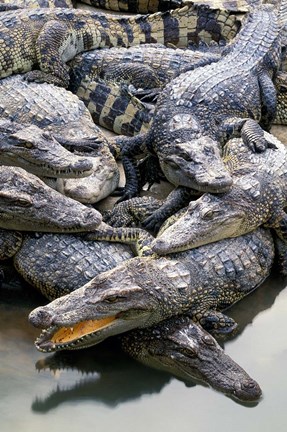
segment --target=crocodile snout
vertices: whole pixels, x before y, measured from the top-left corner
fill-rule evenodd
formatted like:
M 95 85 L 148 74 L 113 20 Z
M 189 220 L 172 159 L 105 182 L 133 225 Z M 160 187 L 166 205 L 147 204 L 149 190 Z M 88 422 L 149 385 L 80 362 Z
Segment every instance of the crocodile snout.
M 256 401 L 262 396 L 262 391 L 260 387 L 256 381 L 250 378 L 249 379 L 245 378 L 247 379 L 241 380 L 236 382 L 234 388 L 234 396 L 239 399 L 243 401 L 249 402 Z
M 34 326 L 38 328 L 46 328 L 52 325 L 52 321 L 53 317 L 49 311 L 43 309 L 43 307 L 39 307 L 35 309 L 29 314 L 28 321 Z
M 159 238 L 158 238 L 152 243 L 151 247 L 152 249 L 156 254 L 163 255 L 170 253 L 170 245 L 165 241 Z
M 223 193 L 229 191 L 232 186 L 233 182 L 232 178 L 228 173 L 216 174 L 209 172 L 210 173 L 206 173 L 196 176 L 196 179 L 199 186 L 199 189 L 201 189 L 207 192 L 214 193 Z
M 79 160 L 73 164 L 70 165 L 70 168 L 74 170 L 83 171 L 89 171 L 93 169 L 93 164 L 90 160 L 86 159 L 81 159 L 83 160 Z

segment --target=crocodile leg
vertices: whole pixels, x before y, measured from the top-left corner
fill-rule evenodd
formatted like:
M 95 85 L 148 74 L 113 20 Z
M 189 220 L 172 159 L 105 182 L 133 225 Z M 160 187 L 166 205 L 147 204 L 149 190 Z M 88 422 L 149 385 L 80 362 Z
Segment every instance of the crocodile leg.
M 212 334 L 219 334 L 224 333 L 222 334 L 230 333 L 237 328 L 237 323 L 230 317 L 220 312 L 212 310 L 204 310 L 195 314 L 189 313 L 194 322 L 198 322 L 204 329 L 208 331 Z
M 151 215 L 144 220 L 142 224 L 144 228 L 154 232 L 158 232 L 158 231 L 165 220 L 171 216 L 176 212 L 189 204 L 192 195 L 199 193 L 189 188 L 179 186 L 172 191 L 159 209 L 154 211 Z
M 136 197 L 125 201 L 115 205 L 112 209 L 107 211 L 103 213 L 103 220 L 108 224 L 114 227 L 132 227 L 141 226 L 142 221 L 149 216 L 162 205 L 162 201 L 157 199 L 150 196 L 145 196 L 141 197 Z
M 0 260 L 5 260 L 15 255 L 16 253 L 20 248 L 21 247 L 23 238 L 21 232 L 16 231 L 4 230 L 0 229 Z
M 116 63 L 114 64 L 110 64 L 105 68 L 101 72 L 100 77 L 106 80 L 117 81 L 126 81 L 138 88 L 150 89 L 159 87 L 163 86 L 155 70 L 148 65 L 140 63 Z
M 139 172 L 136 162 L 134 157 L 143 154 L 147 154 L 147 148 L 146 144 L 148 140 L 149 134 L 145 134 L 139 135 L 130 138 L 122 137 L 116 140 L 116 144 L 121 147 L 122 162 L 124 167 L 126 179 L 126 183 L 123 194 L 119 201 L 123 201 L 127 199 L 131 198 L 135 196 L 139 193 L 141 184 Z
M 84 239 L 90 241 L 99 240 L 103 240 L 111 242 L 117 242 L 134 245 L 138 256 L 149 256 L 154 255 L 153 251 L 151 250 L 150 245 L 154 239 L 154 237 L 146 231 L 142 229 L 136 228 L 126 228 L 122 227 L 118 228 L 114 228 L 104 223 L 101 223 L 100 227 L 92 232 L 84 236 Z
M 258 77 L 261 95 L 262 106 L 262 110 L 260 124 L 265 130 L 269 131 L 276 114 L 277 97 L 276 93 L 276 89 L 274 85 L 272 80 L 266 71 L 263 71 Z
M 51 20 L 44 25 L 37 39 L 35 48 L 36 50 L 38 64 L 41 70 L 30 71 L 26 75 L 26 79 L 29 81 L 35 81 L 40 83 L 45 82 L 64 87 L 68 87 L 69 81 L 69 69 L 63 60 L 65 57 L 62 52 L 60 55 L 60 47 L 70 46 L 68 47 L 66 55 L 67 56 L 66 60 L 70 59 L 77 53 L 76 48 L 76 41 L 73 40 L 73 35 L 66 24 L 55 20 Z
M 263 130 L 256 120 L 243 118 L 229 118 L 224 121 L 221 127 L 222 131 L 225 136 L 226 140 L 236 137 L 242 137 L 244 144 L 248 146 L 253 152 L 264 152 L 268 148 L 275 148 L 275 145 L 264 137 L 264 132 Z
M 264 152 L 268 148 L 276 148 L 276 146 L 271 142 L 267 140 L 264 136 L 264 131 L 256 121 L 252 119 L 247 119 L 249 120 L 245 121 L 241 130 L 241 136 L 245 144 L 250 147 L 253 152 Z
M 58 135 L 54 135 L 54 136 L 60 144 L 72 153 L 77 152 L 77 153 L 93 155 L 93 154 L 97 155 L 99 150 L 105 143 L 100 139 L 97 136 L 93 137 L 88 137 L 84 139 L 79 140 L 78 138 L 73 139 L 67 138 L 65 136 L 56 134 Z

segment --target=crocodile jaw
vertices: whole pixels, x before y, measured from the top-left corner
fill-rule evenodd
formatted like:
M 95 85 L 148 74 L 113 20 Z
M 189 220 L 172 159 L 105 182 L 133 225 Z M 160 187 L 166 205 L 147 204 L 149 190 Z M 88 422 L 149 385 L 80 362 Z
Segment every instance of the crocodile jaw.
M 242 234 L 240 228 L 242 224 L 242 219 L 234 217 L 235 218 L 230 218 L 216 227 L 209 229 L 195 229 L 191 231 L 186 227 L 184 227 L 184 224 L 180 224 L 180 229 L 177 224 L 172 225 L 153 241 L 152 246 L 152 250 L 159 255 L 164 255 L 172 253 L 179 252 L 195 248 L 227 238 L 236 237 Z
M 69 327 L 51 326 L 43 330 L 35 342 L 35 346 L 39 351 L 47 353 L 63 350 L 72 350 L 84 348 L 100 343 L 108 337 L 130 330 L 145 321 L 146 315 L 137 318 L 136 325 L 134 320 L 126 319 L 119 314 L 116 316 L 112 316 L 97 320 L 90 320 L 79 322 Z

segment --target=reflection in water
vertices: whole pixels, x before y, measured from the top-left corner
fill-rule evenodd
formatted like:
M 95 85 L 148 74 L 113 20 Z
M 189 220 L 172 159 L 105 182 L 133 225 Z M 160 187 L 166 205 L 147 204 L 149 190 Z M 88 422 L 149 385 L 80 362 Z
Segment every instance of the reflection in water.
M 131 359 L 122 352 L 114 339 L 113 341 L 107 341 L 102 343 L 100 347 L 93 347 L 85 350 L 60 352 L 40 360 L 36 363 L 36 368 L 40 370 L 48 368 L 55 373 L 59 373 L 63 370 L 73 369 L 78 371 L 81 378 L 67 388 L 61 388 L 60 384 L 52 393 L 43 399 L 38 398 L 33 402 L 32 409 L 38 412 L 46 412 L 56 407 L 61 403 L 73 400 L 86 399 L 96 400 L 109 406 L 114 407 L 129 400 L 138 398 L 145 394 L 150 394 L 159 393 L 164 386 L 170 381 L 171 377 L 169 374 L 153 370 L 147 370 L 147 368 Z
M 226 314 L 232 317 L 238 324 L 236 331 L 232 338 L 236 338 L 244 331 L 245 327 L 253 322 L 255 317 L 263 311 L 272 307 L 278 295 L 286 286 L 286 278 L 279 274 L 274 273 L 257 289 L 237 303 L 232 307 L 226 311 Z M 227 341 L 231 338 L 227 336 Z

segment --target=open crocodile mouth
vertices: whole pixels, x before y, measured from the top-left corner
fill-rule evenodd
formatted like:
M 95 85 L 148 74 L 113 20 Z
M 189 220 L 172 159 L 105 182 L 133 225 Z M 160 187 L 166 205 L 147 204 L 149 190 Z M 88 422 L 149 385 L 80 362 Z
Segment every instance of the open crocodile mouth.
M 115 315 L 104 319 L 83 321 L 69 327 L 52 326 L 42 331 L 39 337 L 35 340 L 35 345 L 38 350 L 42 352 L 50 352 L 67 349 L 78 349 L 87 347 L 95 343 L 93 339 L 94 335 L 100 331 L 110 326 L 117 318 Z
M 35 160 L 33 161 L 17 155 L 18 163 L 35 170 L 45 170 L 44 175 L 51 177 L 66 177 L 70 178 L 71 176 L 76 177 L 87 177 L 93 173 L 93 163 L 86 163 L 81 169 L 74 167 L 72 163 L 64 167 L 58 167 L 47 162 L 42 162 Z M 10 156 L 14 157 L 14 153 L 11 153 Z M 10 154 L 7 152 L 8 156 Z

